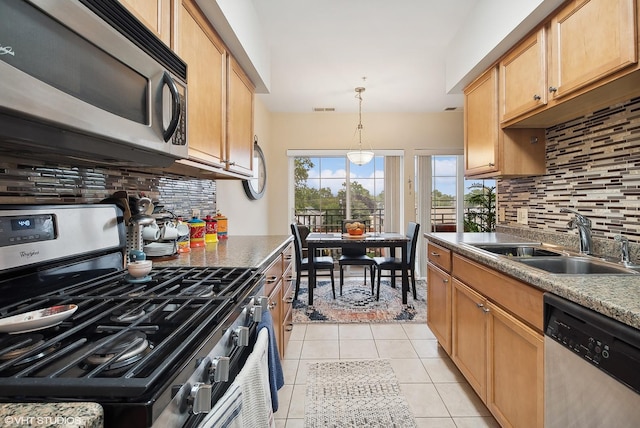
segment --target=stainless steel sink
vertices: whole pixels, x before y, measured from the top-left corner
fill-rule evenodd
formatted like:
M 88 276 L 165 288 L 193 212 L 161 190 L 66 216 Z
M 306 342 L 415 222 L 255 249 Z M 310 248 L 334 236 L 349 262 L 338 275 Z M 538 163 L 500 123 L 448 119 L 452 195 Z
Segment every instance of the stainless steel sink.
M 637 271 L 621 266 L 588 257 L 576 256 L 563 256 L 559 257 L 514 257 L 513 260 L 544 271 L 555 274 L 575 275 L 592 274 L 638 274 Z
M 561 256 L 562 253 L 537 246 L 531 245 L 515 245 L 493 244 L 470 244 L 475 247 L 492 253 L 512 257 L 548 257 Z

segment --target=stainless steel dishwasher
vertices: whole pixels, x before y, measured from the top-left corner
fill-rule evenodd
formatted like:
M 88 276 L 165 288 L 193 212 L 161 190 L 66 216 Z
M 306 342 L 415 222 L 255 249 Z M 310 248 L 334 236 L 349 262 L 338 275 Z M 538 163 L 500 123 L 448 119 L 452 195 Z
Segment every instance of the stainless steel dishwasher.
M 544 297 L 545 359 L 545 428 L 594 427 L 640 427 L 640 330 L 631 327 L 584 307 L 547 292 Z

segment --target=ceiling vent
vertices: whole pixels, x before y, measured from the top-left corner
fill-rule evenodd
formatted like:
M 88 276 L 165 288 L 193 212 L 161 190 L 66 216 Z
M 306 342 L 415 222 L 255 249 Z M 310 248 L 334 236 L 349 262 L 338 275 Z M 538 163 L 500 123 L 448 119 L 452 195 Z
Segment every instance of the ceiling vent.
M 455 107 L 447 107 L 443 110 L 446 111 L 455 111 L 459 108 Z
M 335 110 L 335 108 L 328 107 L 324 108 L 320 107 L 313 108 L 313 111 L 316 112 L 334 112 Z

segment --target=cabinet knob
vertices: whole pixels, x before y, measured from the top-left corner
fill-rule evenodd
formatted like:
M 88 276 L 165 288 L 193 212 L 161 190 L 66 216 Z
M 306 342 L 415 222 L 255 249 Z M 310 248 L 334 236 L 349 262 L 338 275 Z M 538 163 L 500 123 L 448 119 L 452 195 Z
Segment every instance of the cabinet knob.
M 559 88 L 551 86 L 549 88 L 549 92 L 552 93 L 558 92 L 557 91 L 557 89 Z
M 487 164 L 489 165 L 487 166 L 494 167 L 495 165 L 495 163 L 491 162 Z
M 271 276 L 266 279 L 267 284 L 268 283 L 272 283 L 276 282 L 279 278 L 278 276 Z
M 533 97 L 534 101 L 538 101 L 541 100 L 541 96 L 536 94 L 535 93 Z
M 440 254 L 436 252 L 431 252 L 431 256 L 436 257 L 440 257 Z
M 476 303 L 477 307 L 479 308 L 483 308 L 484 306 L 484 304 L 482 303 Z
M 486 313 L 490 312 L 490 309 L 485 307 L 486 308 L 482 308 L 483 312 Z
M 447 283 L 450 281 L 446 278 L 444 278 L 443 277 L 442 282 L 446 284 Z

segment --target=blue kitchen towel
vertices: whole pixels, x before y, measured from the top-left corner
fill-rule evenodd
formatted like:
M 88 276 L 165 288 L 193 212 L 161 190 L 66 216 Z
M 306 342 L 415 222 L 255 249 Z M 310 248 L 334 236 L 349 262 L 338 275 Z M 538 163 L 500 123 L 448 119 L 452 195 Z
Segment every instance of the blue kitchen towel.
M 269 336 L 268 361 L 269 377 L 269 382 L 271 393 L 272 408 L 275 413 L 278 408 L 278 395 L 277 391 L 284 385 L 284 378 L 273 327 L 273 320 L 270 311 L 268 310 L 263 312 L 261 321 L 258 326 L 258 332 L 263 328 L 267 329 Z

